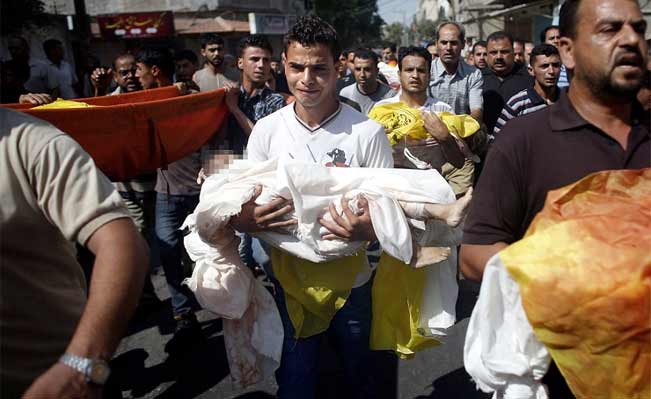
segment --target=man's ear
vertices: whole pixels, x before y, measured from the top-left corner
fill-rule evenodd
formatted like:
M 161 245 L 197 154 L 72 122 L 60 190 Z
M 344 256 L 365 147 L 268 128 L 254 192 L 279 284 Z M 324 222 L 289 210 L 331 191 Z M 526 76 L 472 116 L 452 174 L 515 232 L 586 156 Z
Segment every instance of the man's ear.
M 573 70 L 576 64 L 574 53 L 573 39 L 566 37 L 561 37 L 559 43 L 559 51 L 563 65 L 568 69 L 572 69 Z
M 153 77 L 158 78 L 160 74 L 161 70 L 156 65 L 152 65 L 154 66 L 151 66 L 150 71 Z
M 237 65 L 238 69 L 243 70 L 243 66 L 244 62 L 243 58 L 239 57 L 238 57 L 237 61 Z
M 527 70 L 529 74 L 533 77 L 535 77 L 534 71 L 533 67 L 530 64 L 527 66 Z
M 285 65 L 286 65 L 287 60 L 285 52 L 282 52 L 281 56 L 281 60 L 284 66 Z

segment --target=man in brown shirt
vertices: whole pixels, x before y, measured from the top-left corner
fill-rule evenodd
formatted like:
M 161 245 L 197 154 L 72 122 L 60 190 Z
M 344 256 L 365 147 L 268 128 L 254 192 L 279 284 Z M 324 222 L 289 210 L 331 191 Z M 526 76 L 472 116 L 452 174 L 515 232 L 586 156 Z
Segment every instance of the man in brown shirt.
M 647 114 L 643 114 L 635 97 L 643 82 L 647 51 L 644 36 L 646 25 L 637 2 L 632 0 L 568 0 L 563 7 L 560 18 L 561 39 L 559 48 L 564 64 L 574 72 L 574 79 L 567 95 L 562 95 L 558 102 L 543 110 L 512 120 L 504 129 L 505 134 L 498 138 L 489 153 L 483 174 L 478 183 L 465 225 L 460 261 L 464 276 L 474 280 L 480 280 L 486 263 L 495 253 L 523 237 L 533 218 L 542 207 L 548 191 L 570 184 L 589 174 L 603 170 L 647 168 L 651 166 L 651 147 Z M 549 385 L 552 394 L 555 386 Z

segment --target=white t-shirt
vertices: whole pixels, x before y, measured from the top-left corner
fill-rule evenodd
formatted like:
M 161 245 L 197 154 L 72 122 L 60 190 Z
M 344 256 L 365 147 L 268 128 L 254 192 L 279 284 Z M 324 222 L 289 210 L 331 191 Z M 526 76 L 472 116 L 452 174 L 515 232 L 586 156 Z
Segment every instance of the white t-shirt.
M 247 149 L 248 160 L 259 162 L 275 158 L 282 160 L 290 159 L 314 163 L 325 166 L 393 168 L 392 150 L 382 125 L 372 120 L 345 104 L 341 104 L 337 111 L 316 128 L 311 128 L 298 118 L 294 110 L 294 104 L 290 104 L 258 121 L 255 125 L 249 138 Z M 354 287 L 358 287 L 367 282 L 371 275 L 370 267 L 367 262 L 365 270 L 357 276 Z

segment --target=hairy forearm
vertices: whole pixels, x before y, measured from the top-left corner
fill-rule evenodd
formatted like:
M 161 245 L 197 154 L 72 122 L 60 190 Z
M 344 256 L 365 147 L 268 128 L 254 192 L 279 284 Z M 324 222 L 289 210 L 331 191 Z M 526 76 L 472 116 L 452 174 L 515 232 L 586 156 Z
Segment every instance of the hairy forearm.
M 440 140 L 439 143 L 441 147 L 442 151 L 448 162 L 456 168 L 461 168 L 464 164 L 465 158 L 454 138 L 450 135 L 446 140 Z
M 471 109 L 470 114 L 471 117 L 474 118 L 477 122 L 481 123 L 483 114 L 481 107 L 477 109 Z
M 91 237 L 87 246 L 96 255 L 89 291 L 88 301 L 80 322 L 68 347 L 67 352 L 80 356 L 110 359 L 126 329 L 127 323 L 137 304 L 149 264 L 148 247 L 129 218 L 125 218 L 112 221 L 101 227 Z
M 491 257 L 502 249 L 509 245 L 501 241 L 490 245 L 475 245 L 465 244 L 461 245 L 460 256 L 460 265 L 462 273 L 466 278 L 479 282 L 481 281 L 486 264 Z

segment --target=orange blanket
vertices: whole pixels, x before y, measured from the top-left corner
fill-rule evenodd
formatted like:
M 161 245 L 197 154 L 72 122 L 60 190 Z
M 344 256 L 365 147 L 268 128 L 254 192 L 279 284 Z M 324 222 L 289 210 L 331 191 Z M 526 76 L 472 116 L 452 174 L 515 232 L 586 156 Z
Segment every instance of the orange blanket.
M 74 138 L 93 158 L 99 168 L 112 180 L 123 180 L 145 173 L 154 171 L 197 150 L 211 138 L 220 128 L 227 114 L 227 108 L 224 103 L 224 89 L 180 97 L 177 88 L 174 86 L 113 96 L 96 97 L 77 100 L 97 107 L 93 108 L 32 110 L 30 104 L 12 104 L 7 106 L 30 114 L 51 123 Z

